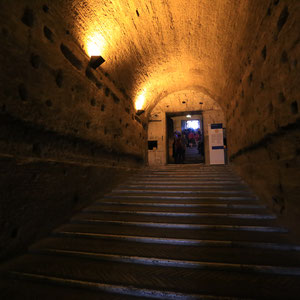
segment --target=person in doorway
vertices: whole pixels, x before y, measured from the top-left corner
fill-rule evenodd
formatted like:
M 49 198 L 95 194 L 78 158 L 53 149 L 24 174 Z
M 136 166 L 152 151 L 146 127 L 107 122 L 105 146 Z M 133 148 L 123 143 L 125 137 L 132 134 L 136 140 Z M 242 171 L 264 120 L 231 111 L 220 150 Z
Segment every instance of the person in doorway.
M 187 129 L 186 128 L 183 132 L 183 135 L 185 139 L 186 143 L 186 147 L 189 147 L 189 143 L 188 134 L 189 133 Z
M 200 157 L 201 155 L 203 160 L 204 158 L 204 140 L 203 135 L 199 130 L 199 139 L 198 146 L 197 150 L 198 148 L 198 152 L 200 155 Z
M 193 129 L 191 129 L 188 136 L 189 140 L 189 143 L 190 147 L 193 147 L 193 145 L 195 142 Z
M 175 161 L 176 157 L 176 146 L 175 148 L 177 137 L 178 139 L 177 131 L 175 131 L 174 134 L 173 142 L 172 146 L 172 150 L 173 150 L 172 156 L 174 159 Z
M 183 146 L 184 150 L 184 152 L 185 152 L 188 142 L 188 140 L 185 134 L 183 133 L 185 132 L 182 132 L 182 136 L 181 137 L 184 148 Z
M 185 140 L 181 135 L 180 133 L 179 133 L 175 142 L 175 163 L 184 163 L 185 155 L 186 144 Z
M 198 145 L 200 133 L 199 129 L 197 132 L 196 130 L 195 137 L 196 145 Z

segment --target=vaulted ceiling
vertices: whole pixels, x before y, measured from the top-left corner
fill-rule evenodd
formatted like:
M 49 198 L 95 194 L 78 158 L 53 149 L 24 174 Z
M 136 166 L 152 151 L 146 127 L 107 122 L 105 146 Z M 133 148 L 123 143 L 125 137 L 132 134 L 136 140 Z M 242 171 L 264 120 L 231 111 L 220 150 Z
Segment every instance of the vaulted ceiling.
M 159 101 L 170 94 L 185 90 L 194 90 L 199 91 L 217 102 L 224 108 L 224 94 L 238 82 L 255 38 L 263 16 L 265 17 L 270 1 L 252 0 L 156 0 L 149 1 L 133 0 L 60 0 L 58 13 L 64 18 L 71 33 L 79 42 L 86 53 L 90 55 L 102 55 L 106 61 L 101 67 L 108 75 L 115 82 L 136 102 L 139 108 L 151 110 Z

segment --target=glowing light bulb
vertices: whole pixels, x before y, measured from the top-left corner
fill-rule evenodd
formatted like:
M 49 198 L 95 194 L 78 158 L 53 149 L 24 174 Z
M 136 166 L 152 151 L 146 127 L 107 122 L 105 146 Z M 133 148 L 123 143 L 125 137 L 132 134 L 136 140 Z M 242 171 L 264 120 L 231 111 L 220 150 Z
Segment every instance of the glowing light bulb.
M 191 118 L 191 115 L 186 115 L 187 118 Z
M 95 56 L 99 55 L 99 49 L 96 43 L 91 43 L 93 42 L 89 43 L 87 47 L 88 54 L 91 58 L 91 56 Z
M 98 33 L 94 33 L 94 34 L 88 37 L 86 42 L 86 46 L 87 52 L 90 57 L 93 56 L 105 55 L 104 54 L 104 50 L 106 45 L 106 43 L 102 35 Z
M 143 107 L 145 100 L 145 92 L 144 92 L 138 96 L 136 102 L 135 101 L 135 106 L 136 110 L 141 110 Z

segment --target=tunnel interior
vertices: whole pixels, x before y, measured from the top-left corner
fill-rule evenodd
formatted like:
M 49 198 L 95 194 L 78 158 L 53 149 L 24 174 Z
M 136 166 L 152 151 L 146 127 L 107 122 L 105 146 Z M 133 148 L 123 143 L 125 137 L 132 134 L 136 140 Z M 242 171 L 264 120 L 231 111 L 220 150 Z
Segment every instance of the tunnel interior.
M 226 125 L 229 163 L 257 194 L 295 233 L 299 232 L 300 207 L 299 166 L 300 155 L 299 114 L 299 19 L 300 4 L 298 0 L 230 1 L 217 0 L 213 1 L 177 1 L 99 0 L 17 1 L 0 2 L 1 35 L 0 144 L 1 167 L 0 180 L 0 229 L 0 258 L 5 259 L 23 251 L 32 242 L 44 236 L 72 215 L 148 163 L 148 150 L 149 128 L 160 119 L 162 126 L 159 130 L 165 131 L 166 113 L 202 111 L 204 122 L 220 122 Z M 106 61 L 95 69 L 90 64 L 91 56 L 101 56 Z M 167 161 L 165 153 L 160 160 L 164 165 Z

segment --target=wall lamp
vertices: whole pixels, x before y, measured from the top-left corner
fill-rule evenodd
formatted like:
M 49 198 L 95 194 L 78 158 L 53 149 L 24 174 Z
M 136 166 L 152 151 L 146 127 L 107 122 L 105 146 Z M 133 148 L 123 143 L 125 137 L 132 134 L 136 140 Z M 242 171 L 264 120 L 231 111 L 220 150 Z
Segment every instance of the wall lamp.
M 146 110 L 137 110 L 136 115 L 138 116 L 142 115 L 145 111 Z
M 94 69 L 98 68 L 99 66 L 105 62 L 104 58 L 101 56 L 91 56 L 89 64 L 90 67 Z

